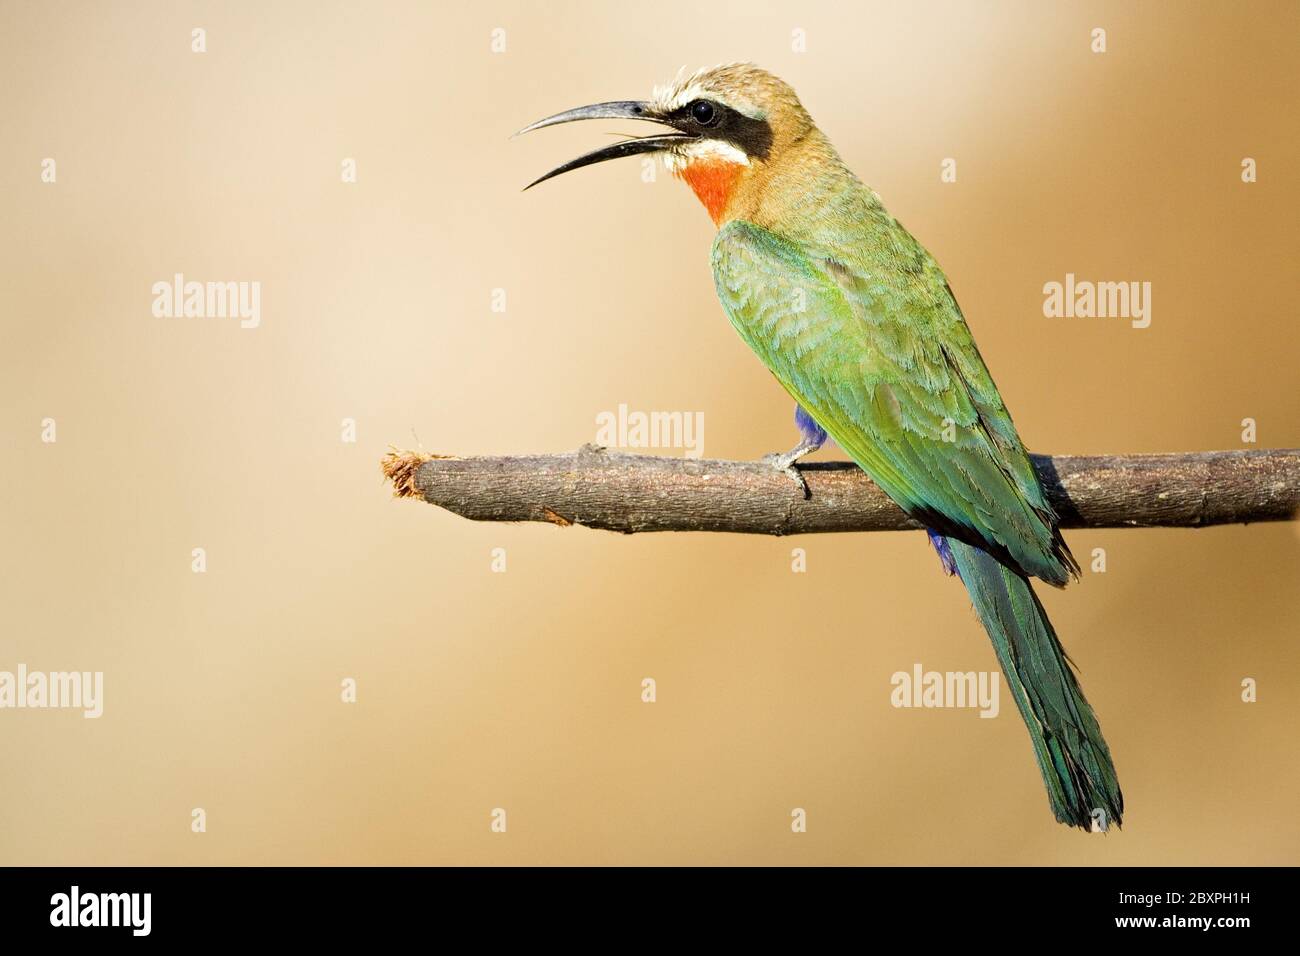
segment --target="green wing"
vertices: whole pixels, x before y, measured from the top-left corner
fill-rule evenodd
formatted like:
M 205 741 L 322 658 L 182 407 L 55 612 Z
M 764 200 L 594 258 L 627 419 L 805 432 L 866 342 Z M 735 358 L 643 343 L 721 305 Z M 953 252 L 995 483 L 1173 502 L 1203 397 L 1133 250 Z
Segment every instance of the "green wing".
M 718 232 L 712 256 L 717 292 L 735 329 L 788 391 L 877 484 L 907 512 L 934 529 L 987 550 L 1019 569 L 1060 586 L 1078 569 L 1056 528 L 1057 521 L 1009 416 L 938 265 L 900 225 L 891 220 L 871 224 L 874 231 L 830 249 L 802 239 L 797 245 L 749 222 L 733 221 Z

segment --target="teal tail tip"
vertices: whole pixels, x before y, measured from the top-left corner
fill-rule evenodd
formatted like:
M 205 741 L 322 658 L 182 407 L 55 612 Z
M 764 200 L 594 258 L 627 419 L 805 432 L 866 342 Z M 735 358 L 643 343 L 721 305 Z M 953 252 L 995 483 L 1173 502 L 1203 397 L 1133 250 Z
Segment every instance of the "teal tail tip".
M 957 573 L 968 590 L 975 610 L 989 635 L 1015 702 L 1028 730 L 1053 813 L 1057 821 L 1089 831 L 1104 831 L 1122 826 L 1123 798 L 1112 759 L 1095 715 L 1087 701 L 1049 619 L 1027 579 L 986 552 L 949 537 L 947 541 Z

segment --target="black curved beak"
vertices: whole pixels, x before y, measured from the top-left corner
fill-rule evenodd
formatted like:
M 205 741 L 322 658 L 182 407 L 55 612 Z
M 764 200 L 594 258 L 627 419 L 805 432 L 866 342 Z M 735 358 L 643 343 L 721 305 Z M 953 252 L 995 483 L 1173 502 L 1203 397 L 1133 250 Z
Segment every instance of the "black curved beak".
M 672 145 L 696 137 L 680 132 L 631 139 L 610 145 L 585 154 L 554 169 L 530 183 L 525 190 L 565 172 L 608 160 L 634 155 L 660 151 Z M 520 130 L 516 136 L 541 128 L 582 120 L 597 119 L 634 119 L 671 125 L 667 119 L 657 114 L 650 103 L 634 101 L 613 101 L 580 107 L 542 119 Z

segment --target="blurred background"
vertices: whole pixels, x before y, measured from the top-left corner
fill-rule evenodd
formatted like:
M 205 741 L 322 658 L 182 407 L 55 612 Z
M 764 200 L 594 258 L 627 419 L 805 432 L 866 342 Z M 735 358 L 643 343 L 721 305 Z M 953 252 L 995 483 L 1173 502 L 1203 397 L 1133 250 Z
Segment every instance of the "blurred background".
M 996 670 L 989 640 L 920 533 L 798 537 L 619 536 L 575 528 L 473 524 L 418 502 L 393 501 L 378 468 L 388 446 L 454 454 L 568 451 L 595 438 L 597 414 L 618 409 L 703 411 L 706 456 L 751 458 L 792 445 L 791 402 L 732 331 L 714 297 L 708 259 L 713 226 L 690 192 L 662 171 L 648 183 L 637 160 L 604 164 L 521 195 L 524 183 L 630 125 L 579 124 L 510 141 L 511 132 L 546 114 L 596 100 L 644 97 L 681 68 L 750 59 L 788 79 L 848 162 L 942 263 L 1027 444 L 1045 454 L 1240 449 L 1244 417 L 1257 421 L 1259 447 L 1300 446 L 1296 316 L 1300 9 L 1294 3 L 686 3 L 7 3 L 0 7 L 1 323 L 0 669 L 104 671 L 104 712 L 0 710 L 0 864 L 1300 864 L 1300 659 L 1297 525 L 1067 533 L 1083 563 L 1103 547 L 1108 569 L 1044 599 L 1111 743 L 1129 807 L 1122 833 L 1083 835 L 1052 820 L 1024 728 L 1005 692 L 1001 717 L 890 706 L 895 670 Z M 1070 272 L 1082 279 L 1152 282 L 1152 321 L 1043 318 L 1043 285 Z M 178 273 L 193 281 L 260 281 L 262 322 L 154 317 L 152 285 Z M 791 833 L 791 809 L 807 810 L 807 833 Z M 1241 702 L 1242 679 L 1258 681 L 1258 703 Z M 507 810 L 507 833 L 490 832 L 493 808 Z M 792 573 L 792 548 L 806 549 L 807 573 Z M 1258 182 L 1242 183 L 1243 158 L 1257 161 Z M 207 832 L 191 832 L 192 809 L 205 809 Z

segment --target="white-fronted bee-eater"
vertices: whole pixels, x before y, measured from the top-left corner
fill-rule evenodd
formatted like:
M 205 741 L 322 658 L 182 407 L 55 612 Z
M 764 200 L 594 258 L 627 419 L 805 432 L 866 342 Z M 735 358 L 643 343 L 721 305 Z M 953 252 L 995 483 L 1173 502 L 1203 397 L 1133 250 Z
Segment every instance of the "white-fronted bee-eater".
M 656 90 L 650 100 L 607 102 L 566 111 L 533 124 L 523 131 L 586 119 L 638 119 L 662 125 L 664 132 L 613 144 L 564 164 L 537 181 L 612 158 L 654 153 L 695 192 L 718 228 L 711 254 L 717 292 L 733 327 L 795 400 L 800 441 L 794 449 L 771 460 L 804 488 L 795 463 L 832 437 L 903 510 L 925 525 L 945 571 L 963 582 L 988 635 L 1028 732 L 1056 820 L 1086 829 L 1122 823 L 1123 799 L 1108 747 L 1049 619 L 1030 584 L 1031 576 L 1061 588 L 1079 569 L 1058 529 L 1058 521 L 942 270 L 933 258 L 848 168 L 786 83 L 753 65 L 739 64 L 704 70 Z

